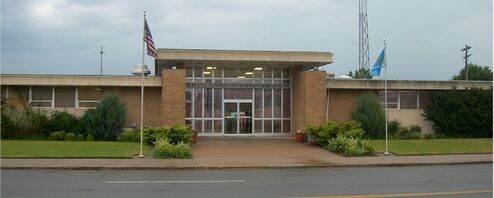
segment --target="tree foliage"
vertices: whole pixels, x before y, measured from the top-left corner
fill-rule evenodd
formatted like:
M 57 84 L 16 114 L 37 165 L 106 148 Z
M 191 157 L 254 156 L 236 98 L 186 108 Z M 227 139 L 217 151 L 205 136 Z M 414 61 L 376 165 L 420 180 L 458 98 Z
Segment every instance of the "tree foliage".
M 372 76 L 370 72 L 370 69 L 366 68 L 360 68 L 354 71 L 355 72 L 350 71 L 347 75 L 353 78 L 358 79 L 372 79 Z
M 109 94 L 104 96 L 103 97 L 100 103 L 95 107 L 97 108 L 87 110 L 82 119 L 82 125 L 84 126 L 84 130 L 87 134 L 91 134 L 93 136 L 98 140 L 116 140 L 117 135 L 121 132 L 125 122 L 126 109 L 125 104 L 121 101 L 117 95 L 113 94 Z
M 468 67 L 468 80 L 488 81 L 492 81 L 493 79 L 493 73 L 491 69 L 487 66 L 482 66 L 475 64 L 469 64 Z M 459 73 L 459 74 L 453 76 L 453 80 L 465 80 L 465 68 L 462 68 Z
M 359 122 L 366 133 L 368 135 L 372 137 L 383 137 L 385 130 L 385 114 L 383 110 L 380 105 L 379 98 L 374 94 L 370 92 L 362 95 L 358 98 L 357 104 L 352 114 L 353 119 Z
M 430 98 L 431 102 L 424 110 L 424 115 L 425 119 L 432 122 L 436 133 L 445 135 L 449 137 L 492 137 L 493 124 L 492 99 L 492 90 L 470 89 L 465 91 L 461 91 L 453 90 L 445 92 L 437 92 L 432 94 Z

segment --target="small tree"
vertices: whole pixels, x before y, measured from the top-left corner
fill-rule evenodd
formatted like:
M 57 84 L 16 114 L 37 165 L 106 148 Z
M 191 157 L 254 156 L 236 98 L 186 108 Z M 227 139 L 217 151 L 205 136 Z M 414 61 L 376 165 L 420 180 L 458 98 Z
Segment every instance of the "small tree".
M 94 109 L 90 109 L 86 112 L 82 118 L 82 124 L 84 129 L 86 133 L 90 134 L 97 139 L 102 140 L 116 140 L 117 135 L 121 132 L 125 122 L 126 108 L 124 103 L 114 94 L 109 94 L 104 96 L 99 104 Z
M 468 80 L 490 81 L 494 80 L 493 79 L 493 73 L 491 69 L 487 66 L 482 67 L 482 66 L 475 64 L 468 64 Z M 453 76 L 453 80 L 465 80 L 465 68 L 464 68 L 462 69 L 461 69 L 458 75 Z
M 374 94 L 369 92 L 362 95 L 358 98 L 357 104 L 352 114 L 353 119 L 359 122 L 366 133 L 367 134 L 372 137 L 380 137 L 384 136 L 385 126 L 385 115 L 383 110 L 380 105 L 378 97 Z
M 370 72 L 370 69 L 364 68 L 360 68 L 354 71 L 355 72 L 350 71 L 347 75 L 356 79 L 372 79 L 372 76 Z
M 49 123 L 48 124 L 48 129 L 50 132 L 59 131 L 74 132 L 79 133 L 81 132 L 79 119 L 75 116 L 67 112 L 63 111 L 59 112 L 60 111 L 56 111 L 51 114 L 51 119 Z

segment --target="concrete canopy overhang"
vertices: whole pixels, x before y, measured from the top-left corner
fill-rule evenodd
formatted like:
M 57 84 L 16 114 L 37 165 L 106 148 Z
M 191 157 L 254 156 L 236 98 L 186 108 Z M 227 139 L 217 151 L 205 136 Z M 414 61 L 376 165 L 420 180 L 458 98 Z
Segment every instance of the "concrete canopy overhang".
M 168 66 L 172 66 L 200 64 L 219 64 L 227 66 L 232 65 L 238 66 L 247 65 L 251 66 L 253 65 L 266 66 L 273 65 L 290 67 L 293 66 L 302 66 L 306 69 L 311 69 L 315 67 L 319 67 L 333 62 L 332 53 L 328 52 L 300 51 L 265 51 L 243 50 L 221 50 L 199 49 L 178 49 L 160 48 L 158 51 L 158 57 L 156 60 L 156 71 L 160 71 L 159 67 L 163 68 Z

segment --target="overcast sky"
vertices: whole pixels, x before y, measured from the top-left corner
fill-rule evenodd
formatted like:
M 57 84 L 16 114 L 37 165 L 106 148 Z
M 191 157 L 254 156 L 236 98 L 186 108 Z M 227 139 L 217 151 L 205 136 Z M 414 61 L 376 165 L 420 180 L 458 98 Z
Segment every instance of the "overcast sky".
M 1 0 L 1 73 L 32 74 L 99 74 L 100 61 L 99 50 L 101 44 L 104 48 L 103 65 L 105 74 L 116 75 L 129 74 L 135 64 L 140 62 L 142 50 L 142 11 L 147 10 L 147 19 L 157 48 L 245 49 L 252 50 L 329 51 L 334 53 L 334 63 L 326 66 L 326 70 L 339 76 L 358 67 L 358 30 L 358 0 L 153 0 L 133 1 L 111 0 L 72 1 L 68 0 Z M 471 62 L 492 67 L 493 53 L 493 11 L 492 0 L 368 0 L 368 15 L 370 50 L 370 61 L 372 66 L 383 47 L 383 39 L 387 39 L 388 79 L 448 80 L 464 66 L 463 53 L 459 50 L 467 44 L 472 46 Z M 146 62 L 154 74 L 154 62 L 146 55 Z

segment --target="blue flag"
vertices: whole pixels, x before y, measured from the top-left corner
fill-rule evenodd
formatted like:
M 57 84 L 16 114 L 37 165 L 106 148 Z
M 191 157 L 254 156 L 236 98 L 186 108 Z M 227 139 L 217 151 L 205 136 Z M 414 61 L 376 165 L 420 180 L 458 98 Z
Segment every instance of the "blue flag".
M 374 65 L 371 71 L 372 76 L 380 76 L 381 68 L 385 66 L 384 60 L 385 56 L 385 50 L 383 49 Z

